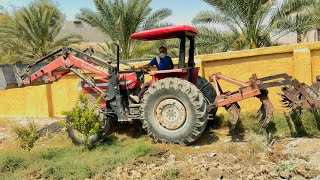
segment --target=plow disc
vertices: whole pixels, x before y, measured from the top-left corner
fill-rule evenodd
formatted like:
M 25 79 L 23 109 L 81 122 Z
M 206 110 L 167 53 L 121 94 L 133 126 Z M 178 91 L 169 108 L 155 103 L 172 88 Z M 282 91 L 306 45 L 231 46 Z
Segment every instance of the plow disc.
M 273 117 L 274 107 L 270 101 L 268 97 L 268 91 L 266 90 L 261 90 L 261 94 L 257 96 L 260 100 L 262 104 L 261 105 L 260 109 L 258 111 L 258 117 L 260 117 L 259 123 L 263 126 L 260 127 L 265 128 L 266 128 L 269 123 L 272 119 Z
M 259 98 L 261 105 L 258 111 L 258 117 L 260 117 L 259 123 L 260 123 L 262 128 L 266 128 L 269 123 L 273 117 L 274 107 L 269 99 L 268 94 L 268 88 L 275 87 L 281 87 L 282 92 L 280 95 L 282 98 L 281 102 L 283 103 L 284 108 L 286 108 L 290 114 L 297 111 L 301 112 L 302 109 L 320 109 L 320 75 L 317 79 L 317 82 L 311 86 L 301 83 L 297 80 L 286 74 L 280 74 L 266 77 L 258 79 L 254 73 L 248 82 L 242 82 L 232 78 L 225 76 L 220 73 L 216 73 L 210 77 L 210 79 L 214 86 L 217 92 L 217 97 L 215 102 L 211 107 L 224 107 L 231 116 L 231 125 L 230 130 L 232 133 L 239 119 L 240 112 L 240 108 L 238 101 L 254 97 Z M 238 90 L 230 92 L 231 91 L 223 91 L 218 81 L 220 80 L 224 80 L 232 84 L 240 87 Z
M 283 107 L 289 112 L 287 113 L 291 114 L 298 111 L 300 114 L 302 109 L 320 109 L 320 101 L 319 88 L 320 83 L 316 82 L 311 86 L 305 85 L 307 84 L 302 84 L 297 88 L 294 86 L 286 86 L 282 88 L 283 93 L 281 94 L 280 94 L 282 98 L 281 102 L 283 103 Z M 304 90 L 299 90 L 299 88 L 301 88 Z
M 225 106 L 226 111 L 230 114 L 232 118 L 231 121 L 230 133 L 233 133 L 235 129 L 237 123 L 239 119 L 240 111 L 241 109 L 238 103 L 236 102 L 233 103 L 229 105 Z

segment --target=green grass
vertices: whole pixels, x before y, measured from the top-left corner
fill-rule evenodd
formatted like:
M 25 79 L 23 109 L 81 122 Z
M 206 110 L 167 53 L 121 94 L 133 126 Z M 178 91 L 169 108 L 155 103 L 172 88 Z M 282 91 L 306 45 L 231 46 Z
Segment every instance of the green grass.
M 259 134 L 268 134 L 274 138 L 296 137 L 315 136 L 320 135 L 320 116 L 317 112 L 313 112 L 308 110 L 304 110 L 301 115 L 296 113 L 289 117 L 283 114 L 275 113 L 273 118 L 270 122 L 266 129 L 267 130 L 262 129 L 259 123 L 259 118 L 255 117 L 255 114 L 247 113 L 242 113 L 240 116 L 240 120 L 236 127 L 236 131 L 240 134 L 244 133 L 251 130 Z M 222 114 L 217 116 L 215 120 L 216 122 L 212 123 L 215 128 L 220 128 L 229 127 L 230 123 L 229 121 L 231 117 L 227 114 Z
M 300 137 L 303 136 L 312 136 L 319 135 L 320 133 L 318 123 L 319 115 L 317 112 L 307 111 L 303 111 L 301 115 L 295 114 L 292 116 L 292 120 L 295 126 L 296 134 L 296 136 Z
M 78 146 L 72 144 L 65 134 L 59 134 L 48 140 L 40 142 L 37 142 L 37 146 L 29 152 L 16 147 L 5 151 L 0 154 L 0 179 L 19 179 L 28 178 L 35 176 L 47 179 L 78 179 L 93 178 L 97 173 L 102 173 L 106 175 L 110 174 L 111 170 L 118 165 L 127 163 L 137 157 L 144 158 L 148 158 L 148 156 L 154 149 L 144 137 L 136 139 L 124 138 L 120 136 L 120 138 L 100 145 L 95 149 L 90 151 Z
M 166 169 L 165 170 L 163 173 L 163 178 L 166 179 L 174 180 L 178 178 L 179 173 L 180 173 L 178 168 L 174 166 L 171 166 Z

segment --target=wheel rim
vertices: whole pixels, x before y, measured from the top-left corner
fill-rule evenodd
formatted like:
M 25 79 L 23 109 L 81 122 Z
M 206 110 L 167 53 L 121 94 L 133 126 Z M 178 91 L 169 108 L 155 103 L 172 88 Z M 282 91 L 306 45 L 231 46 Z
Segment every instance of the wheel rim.
M 185 123 L 186 119 L 186 109 L 183 104 L 179 101 L 175 99 L 167 99 L 163 100 L 157 105 L 156 112 L 155 116 L 160 125 L 167 129 L 171 130 L 175 130 L 180 128 Z

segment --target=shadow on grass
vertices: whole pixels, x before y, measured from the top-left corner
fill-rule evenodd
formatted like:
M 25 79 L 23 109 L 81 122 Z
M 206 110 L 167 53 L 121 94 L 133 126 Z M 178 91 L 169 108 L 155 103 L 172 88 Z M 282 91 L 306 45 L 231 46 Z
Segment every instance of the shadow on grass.
M 227 135 L 231 136 L 231 141 L 236 142 L 243 142 L 244 140 L 245 127 L 242 121 L 240 120 L 239 120 L 236 125 L 235 129 L 231 134 L 231 132 Z M 215 117 L 214 120 L 208 122 L 207 129 L 211 128 L 212 129 L 217 129 L 229 127 L 229 129 L 231 125 L 230 122 L 225 120 L 226 118 L 228 118 L 223 115 L 219 115 Z M 213 142 L 219 141 L 218 140 L 220 139 L 216 136 Z
M 303 125 L 301 118 L 301 115 L 300 114 L 295 112 L 290 115 L 290 119 L 292 120 L 294 126 L 295 132 L 292 132 L 293 137 L 299 137 L 308 136 L 308 134 L 306 130 Z M 288 119 L 287 123 L 289 121 Z
M 139 121 L 134 121 L 132 122 L 117 122 L 113 123 L 113 132 L 122 135 L 127 135 L 128 137 L 135 138 L 140 138 L 146 135 L 146 133 L 143 129 L 142 127 L 142 123 Z
M 53 122 L 53 123 L 45 125 L 44 127 L 39 130 L 39 133 L 42 135 L 49 133 L 57 133 L 61 131 L 63 127 L 64 127 L 62 123 L 58 122 Z
M 217 137 L 213 132 L 210 132 L 208 128 L 203 132 L 203 133 L 198 140 L 194 141 L 196 142 L 191 145 L 194 146 L 198 146 L 209 145 L 213 143 L 218 141 L 219 139 L 218 135 Z

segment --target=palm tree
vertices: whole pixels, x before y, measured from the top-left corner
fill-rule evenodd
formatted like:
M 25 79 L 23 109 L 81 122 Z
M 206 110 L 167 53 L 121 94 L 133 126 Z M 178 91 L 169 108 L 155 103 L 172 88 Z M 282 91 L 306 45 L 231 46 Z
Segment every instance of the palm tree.
M 28 7 L 21 8 L 15 11 L 10 15 L 11 21 L 10 23 L 0 25 L 0 44 L 11 52 L 21 56 L 29 61 L 42 57 L 46 55 L 55 49 L 62 46 L 66 46 L 71 44 L 76 43 L 81 41 L 81 36 L 77 35 L 70 35 L 57 39 L 57 36 L 63 26 L 64 18 L 62 14 L 55 4 L 48 0 L 40 0 L 32 2 Z
M 2 44 L 1 45 L 1 40 L 0 43 L 0 63 L 6 63 L 15 62 L 21 59 L 21 57 L 10 52 L 9 49 Z M 12 20 L 10 16 L 5 12 L 1 12 L 1 10 L 0 11 L 0 25 L 4 26 L 5 25 L 10 25 L 11 22 L 12 24 Z M 1 5 L 0 7 L 1 8 Z
M 212 11 L 201 11 L 192 21 L 195 26 L 199 28 L 202 35 L 199 36 L 198 46 L 203 53 L 211 53 L 217 51 L 225 51 L 232 50 L 249 49 L 270 46 L 274 44 L 274 38 L 280 34 L 284 35 L 285 34 L 294 31 L 294 26 L 290 21 L 288 24 L 288 15 L 301 12 L 304 7 L 312 5 L 316 0 L 241 0 L 243 1 L 235 0 L 203 0 L 215 9 Z
M 130 1 L 122 0 L 94 0 L 95 8 L 96 6 L 97 11 L 93 11 L 89 9 L 81 9 L 79 16 L 78 14 L 76 18 L 87 23 L 94 27 L 98 28 L 112 41 L 107 44 L 106 51 L 111 54 L 115 54 L 114 46 L 111 45 L 114 43 L 118 43 L 121 48 L 121 59 L 128 59 L 136 57 L 142 54 L 141 51 L 145 53 L 154 48 L 150 43 L 144 44 L 130 40 L 129 37 L 132 33 L 139 31 L 150 29 L 158 27 L 171 25 L 170 23 L 166 23 L 162 22 L 165 18 L 171 15 L 172 13 L 170 9 L 161 9 L 153 12 L 149 6 L 152 0 L 128 0 Z
M 314 30 L 320 28 L 320 13 L 319 9 L 320 5 L 320 1 L 318 0 L 295 0 L 293 1 L 286 1 L 282 4 L 282 8 L 281 15 L 278 15 L 282 17 L 282 18 L 278 20 L 278 28 L 284 30 L 284 31 L 295 32 L 297 33 L 297 42 L 300 43 L 303 41 L 303 37 L 306 37 L 307 33 L 311 30 Z

